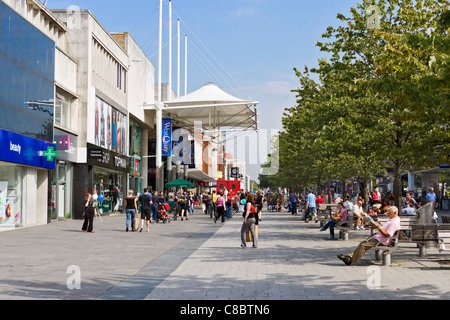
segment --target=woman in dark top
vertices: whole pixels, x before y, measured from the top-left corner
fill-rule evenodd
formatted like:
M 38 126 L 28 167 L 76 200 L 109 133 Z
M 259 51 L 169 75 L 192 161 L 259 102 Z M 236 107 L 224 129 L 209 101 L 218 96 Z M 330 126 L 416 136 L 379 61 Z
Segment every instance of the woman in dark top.
M 157 223 L 158 221 L 158 211 L 160 202 L 159 200 L 157 191 L 155 191 L 152 196 L 152 209 L 153 213 L 152 217 L 153 219 L 153 223 Z
M 257 219 L 257 212 L 255 208 L 255 204 L 253 196 L 250 192 L 247 195 L 245 210 L 244 215 L 244 221 L 241 230 L 241 248 L 246 248 L 246 233 L 249 228 L 253 238 L 253 248 L 258 248 L 258 238 L 255 225 L 256 226 L 259 219 Z
M 263 208 L 264 198 L 264 197 L 261 190 L 257 194 L 256 204 L 257 214 L 257 224 L 258 226 L 258 221 L 262 221 L 261 218 L 261 213 Z
M 126 223 L 126 232 L 130 231 L 129 230 L 130 224 L 131 221 L 131 228 L 134 233 L 134 223 L 136 215 L 137 209 L 137 198 L 132 194 L 134 193 L 131 189 L 128 193 L 128 197 L 125 200 Z
M 93 230 L 93 223 L 95 211 L 94 210 L 92 196 L 90 193 L 87 193 L 85 199 L 84 203 L 84 207 L 85 211 L 84 211 L 83 215 L 85 219 L 82 229 L 83 232 L 94 233 L 96 232 L 94 231 Z

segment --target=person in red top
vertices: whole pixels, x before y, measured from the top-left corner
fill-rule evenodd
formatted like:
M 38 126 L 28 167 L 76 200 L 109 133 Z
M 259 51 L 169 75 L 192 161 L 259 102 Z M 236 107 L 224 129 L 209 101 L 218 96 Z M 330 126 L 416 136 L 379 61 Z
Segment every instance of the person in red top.
M 214 216 L 214 222 L 215 224 L 218 218 L 221 217 L 221 222 L 224 223 L 225 223 L 225 199 L 223 198 L 223 194 L 224 193 L 220 192 L 218 194 L 217 202 L 216 200 L 217 215 Z
M 319 197 L 315 200 L 317 201 L 315 202 L 320 204 L 321 203 L 325 203 L 324 199 L 322 198 L 324 197 Z
M 378 193 L 378 189 L 375 189 L 373 193 L 372 194 L 372 199 L 373 203 L 381 203 Z

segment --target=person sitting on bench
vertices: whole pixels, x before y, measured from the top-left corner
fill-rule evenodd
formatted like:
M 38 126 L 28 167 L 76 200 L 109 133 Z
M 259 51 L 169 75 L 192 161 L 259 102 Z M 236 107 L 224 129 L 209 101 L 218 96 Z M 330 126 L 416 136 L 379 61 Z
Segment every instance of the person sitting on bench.
M 377 234 L 362 242 L 357 247 L 352 254 L 348 255 L 339 254 L 337 257 L 347 265 L 347 266 L 358 263 L 365 253 L 368 250 L 375 247 L 380 243 L 385 246 L 389 246 L 392 240 L 384 240 L 392 237 L 400 230 L 400 219 L 398 215 L 398 208 L 394 206 L 390 206 L 388 210 L 389 219 L 382 227 L 377 223 L 374 224 L 374 227 L 380 231 Z

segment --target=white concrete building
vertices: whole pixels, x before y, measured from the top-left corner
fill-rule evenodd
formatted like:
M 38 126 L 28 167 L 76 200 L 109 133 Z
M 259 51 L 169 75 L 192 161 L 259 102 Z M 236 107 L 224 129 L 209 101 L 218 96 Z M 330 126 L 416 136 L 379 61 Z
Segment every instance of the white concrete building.
M 78 108 L 78 155 L 85 160 L 74 167 L 74 175 L 78 178 L 74 180 L 73 205 L 74 218 L 81 218 L 84 195 L 88 192 L 92 193 L 103 194 L 105 198 L 101 203 L 99 209 L 100 213 L 122 211 L 124 196 L 131 187 L 138 194 L 147 184 L 147 176 L 148 134 L 154 123 L 154 115 L 144 111 L 144 106 L 149 103 L 153 103 L 154 69 L 152 64 L 128 33 L 110 34 L 88 9 L 75 10 L 52 10 L 53 14 L 67 26 L 66 36 L 71 50 L 78 65 L 77 82 Z

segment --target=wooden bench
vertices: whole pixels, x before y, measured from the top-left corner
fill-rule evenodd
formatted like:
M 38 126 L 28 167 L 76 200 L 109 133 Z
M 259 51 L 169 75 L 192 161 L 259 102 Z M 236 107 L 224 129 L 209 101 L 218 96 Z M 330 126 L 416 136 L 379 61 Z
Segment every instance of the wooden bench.
M 444 237 L 450 230 L 450 224 L 417 224 L 412 226 L 412 230 L 411 241 L 416 242 L 419 248 L 419 256 L 426 256 L 427 252 L 427 247 L 431 247 L 437 245 L 435 244 L 441 245 L 439 236 L 441 233 L 443 241 L 447 241 Z
M 411 236 L 412 226 L 417 224 L 417 216 L 399 216 L 400 220 L 400 228 L 399 241 L 411 241 Z M 378 215 L 377 217 L 377 221 L 380 226 L 383 226 L 389 219 L 390 218 L 386 215 Z M 371 234 L 374 234 L 376 229 L 375 229 L 373 225 L 372 224 L 371 230 Z
M 389 266 L 391 263 L 391 252 L 397 250 L 399 242 L 399 238 L 401 231 L 397 231 L 393 237 L 387 238 L 382 241 L 384 242 L 387 240 L 391 240 L 391 242 L 389 246 L 388 246 L 383 245 L 380 241 L 375 247 L 375 260 L 378 261 L 382 261 L 383 266 Z
M 330 205 L 326 204 L 319 204 L 318 213 L 318 217 L 317 217 L 320 223 L 321 228 L 322 227 L 331 219 L 332 215 L 332 210 Z
M 353 219 L 353 215 L 347 215 L 348 219 L 347 220 L 343 220 L 339 222 L 335 225 L 335 229 L 339 230 L 339 238 L 345 241 L 348 241 L 349 237 L 349 231 L 353 229 L 353 225 L 354 223 Z
M 442 222 L 443 223 L 450 223 L 450 216 L 441 216 Z
M 439 252 L 450 251 L 450 230 L 439 230 L 438 232 L 438 236 Z

